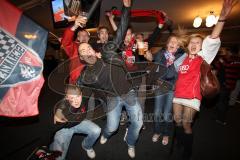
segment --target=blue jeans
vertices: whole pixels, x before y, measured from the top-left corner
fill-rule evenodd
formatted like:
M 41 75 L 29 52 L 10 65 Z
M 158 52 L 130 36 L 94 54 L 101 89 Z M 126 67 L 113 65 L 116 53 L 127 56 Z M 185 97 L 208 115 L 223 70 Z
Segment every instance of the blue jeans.
M 169 91 L 166 93 L 161 94 L 160 92 L 157 92 L 157 94 L 155 97 L 154 117 L 154 132 L 158 134 L 162 134 L 164 136 L 169 136 L 173 120 L 172 111 L 173 91 Z
M 101 128 L 94 123 L 88 120 L 84 120 L 79 124 L 73 127 L 69 128 L 64 128 L 56 132 L 53 143 L 50 145 L 50 149 L 53 150 L 57 150 L 62 152 L 62 156 L 58 158 L 57 159 L 57 160 L 61 160 L 65 159 L 70 143 L 73 136 L 76 133 L 86 134 L 88 136 L 86 137 L 85 137 L 82 143 L 82 147 L 86 149 L 91 149 L 94 144 L 98 138 L 101 132 Z
M 126 143 L 127 143 L 129 147 L 134 147 L 138 138 L 140 130 L 142 126 L 143 122 L 143 116 L 140 104 L 139 104 L 138 100 L 134 91 L 130 91 L 126 96 L 122 96 L 112 97 L 108 98 L 108 103 L 107 101 L 108 108 L 107 119 L 107 123 L 105 128 L 103 132 L 103 136 L 108 139 L 118 128 L 121 115 L 121 113 L 123 106 L 125 106 L 127 114 L 128 114 L 130 124 L 128 128 L 128 132 L 126 138 Z

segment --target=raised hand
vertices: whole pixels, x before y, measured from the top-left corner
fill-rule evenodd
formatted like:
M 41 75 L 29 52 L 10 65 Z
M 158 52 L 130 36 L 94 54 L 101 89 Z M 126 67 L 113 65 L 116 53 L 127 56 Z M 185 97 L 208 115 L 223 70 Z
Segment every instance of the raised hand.
M 78 16 L 75 21 L 74 28 L 77 29 L 79 27 L 84 27 L 86 25 L 87 21 L 86 17 L 80 16 Z
M 227 18 L 231 12 L 232 8 L 238 3 L 238 0 L 224 0 L 224 2 L 222 6 L 222 8 L 219 19 L 222 20 L 228 19 Z
M 105 15 L 112 19 L 114 19 L 114 15 L 110 12 L 106 12 Z
M 222 31 L 224 24 L 225 20 L 227 19 L 230 14 L 232 9 L 238 2 L 239 1 L 233 0 L 224 0 L 222 7 L 222 8 L 218 22 L 213 29 L 213 30 L 210 37 L 214 39 L 215 38 L 219 37 Z

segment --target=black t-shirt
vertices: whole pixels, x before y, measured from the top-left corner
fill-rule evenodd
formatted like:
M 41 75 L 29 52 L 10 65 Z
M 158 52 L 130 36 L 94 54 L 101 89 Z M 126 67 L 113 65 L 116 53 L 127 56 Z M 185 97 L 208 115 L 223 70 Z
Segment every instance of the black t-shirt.
M 93 99 L 94 103 L 93 106 L 88 106 L 89 102 L 89 98 L 85 97 L 83 97 L 82 100 L 82 102 L 79 108 L 75 108 L 72 106 L 71 105 L 68 100 L 64 99 L 58 102 L 55 107 L 55 113 L 59 108 L 62 112 L 62 113 L 68 121 L 62 125 L 64 126 L 62 127 L 68 128 L 72 127 L 84 120 L 86 119 L 91 120 L 93 120 L 104 115 L 105 115 L 105 113 L 103 107 L 103 101 L 99 99 Z
M 62 110 L 62 112 L 65 117 L 68 121 L 79 121 L 80 119 L 80 115 L 86 112 L 86 106 L 84 100 L 82 103 L 80 107 L 78 108 L 76 108 L 72 107 L 68 101 L 69 100 L 64 99 L 63 100 L 59 102 L 59 103 L 56 107 L 56 109 L 58 109 Z
M 60 109 L 65 117 L 68 121 L 65 123 L 57 123 L 60 124 L 65 128 L 69 128 L 74 126 L 78 124 L 83 120 L 86 119 L 86 113 L 87 115 L 86 108 L 86 107 L 84 103 L 83 102 L 79 108 L 75 108 L 71 106 L 69 102 L 65 99 L 64 99 L 57 103 L 57 104 L 55 108 L 55 114 L 57 110 Z

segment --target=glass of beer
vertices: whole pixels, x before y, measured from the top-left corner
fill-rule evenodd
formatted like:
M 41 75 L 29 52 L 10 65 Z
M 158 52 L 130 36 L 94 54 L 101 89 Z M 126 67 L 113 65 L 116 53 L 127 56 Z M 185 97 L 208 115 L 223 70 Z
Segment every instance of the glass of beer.
M 83 11 L 80 11 L 78 16 L 81 17 L 82 17 L 87 20 L 87 17 L 88 13 Z M 82 28 L 86 26 L 86 24 L 81 24 L 81 26 Z
M 138 40 L 137 45 L 139 55 L 144 55 L 145 53 L 145 52 L 144 49 L 145 51 L 144 42 L 140 41 L 139 41 Z

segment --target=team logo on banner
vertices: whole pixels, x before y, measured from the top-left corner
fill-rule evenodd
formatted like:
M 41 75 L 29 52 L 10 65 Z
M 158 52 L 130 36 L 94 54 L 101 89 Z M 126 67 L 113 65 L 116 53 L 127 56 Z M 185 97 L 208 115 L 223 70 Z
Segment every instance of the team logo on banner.
M 25 45 L 10 34 L 0 28 L 0 86 L 5 87 L 11 86 L 22 83 L 27 82 L 36 78 L 39 76 L 43 69 L 42 64 L 42 62 L 38 55 L 32 50 L 25 46 Z

